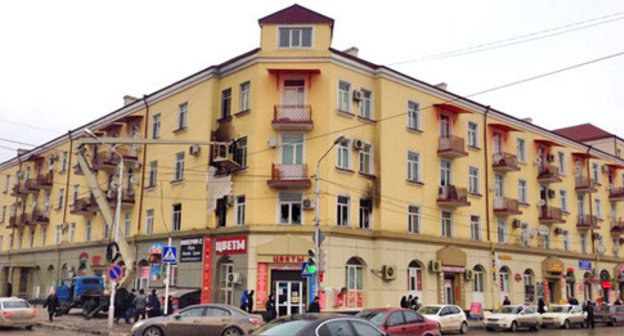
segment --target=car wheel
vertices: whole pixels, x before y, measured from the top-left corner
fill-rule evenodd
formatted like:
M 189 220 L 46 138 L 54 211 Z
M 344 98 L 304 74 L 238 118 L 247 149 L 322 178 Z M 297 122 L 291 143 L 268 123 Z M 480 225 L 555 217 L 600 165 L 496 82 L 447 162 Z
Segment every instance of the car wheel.
M 459 332 L 462 334 L 466 334 L 468 331 L 468 326 L 466 322 L 462 322 Z
M 148 328 L 143 332 L 142 336 L 163 336 L 163 333 L 160 328 L 159 328 L 155 326 L 152 326 Z
M 486 331 L 491 332 L 495 330 L 492 328 L 488 328 L 490 327 L 486 328 Z
M 33 325 L 28 325 L 24 328 L 27 330 L 32 330 L 33 329 Z
M 563 327 L 565 329 L 570 329 L 570 321 L 566 319 L 564 322 Z
M 607 324 L 609 326 L 615 326 L 616 322 L 615 319 L 610 320 Z
M 536 325 L 531 328 L 531 329 L 535 331 L 539 331 L 540 327 L 540 324 L 536 324 Z
M 586 327 L 586 326 L 585 322 L 581 322 L 580 324 L 580 328 L 585 329 Z
M 221 335 L 222 336 L 241 336 L 243 335 L 241 331 L 238 328 L 234 327 L 230 327 L 226 329 L 225 329 Z
M 511 332 L 517 332 L 518 328 L 517 322 L 515 321 L 514 320 L 511 324 L 510 329 Z

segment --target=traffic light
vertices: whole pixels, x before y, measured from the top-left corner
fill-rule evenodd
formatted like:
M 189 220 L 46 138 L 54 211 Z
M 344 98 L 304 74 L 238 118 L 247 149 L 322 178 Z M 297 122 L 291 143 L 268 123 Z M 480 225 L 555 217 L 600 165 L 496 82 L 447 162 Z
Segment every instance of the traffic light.
M 319 278 L 319 282 L 323 282 L 323 272 L 324 274 L 323 270 L 319 270 L 318 275 Z
M 306 269 L 308 273 L 313 274 L 316 272 L 317 258 L 315 251 L 313 249 L 309 249 L 308 252 L 309 257 L 307 261 L 307 264 Z

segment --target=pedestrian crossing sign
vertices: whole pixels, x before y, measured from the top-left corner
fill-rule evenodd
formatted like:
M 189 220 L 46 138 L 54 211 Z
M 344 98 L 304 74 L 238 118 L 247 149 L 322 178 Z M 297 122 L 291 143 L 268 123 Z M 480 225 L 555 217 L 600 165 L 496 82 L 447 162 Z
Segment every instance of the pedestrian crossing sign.
M 164 246 L 163 248 L 163 252 L 162 261 L 165 263 L 176 263 L 177 261 L 177 248 L 174 246 Z

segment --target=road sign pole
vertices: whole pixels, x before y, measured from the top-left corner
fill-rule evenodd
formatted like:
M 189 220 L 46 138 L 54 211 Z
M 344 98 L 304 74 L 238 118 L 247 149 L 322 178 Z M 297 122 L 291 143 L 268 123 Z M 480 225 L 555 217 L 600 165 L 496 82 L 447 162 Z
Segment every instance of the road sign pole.
M 168 308 L 169 288 L 171 267 L 171 263 L 167 263 L 166 273 L 165 284 L 165 289 L 164 310 L 164 314 L 167 315 L 169 307 Z M 171 236 L 169 236 L 168 241 L 168 246 L 172 246 L 172 240 Z

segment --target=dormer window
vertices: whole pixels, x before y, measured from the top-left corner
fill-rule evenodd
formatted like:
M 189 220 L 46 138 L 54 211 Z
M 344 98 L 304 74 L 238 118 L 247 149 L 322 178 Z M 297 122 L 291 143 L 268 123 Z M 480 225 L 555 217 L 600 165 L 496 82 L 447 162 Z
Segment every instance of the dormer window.
M 312 27 L 279 27 L 279 48 L 304 48 L 312 46 Z

